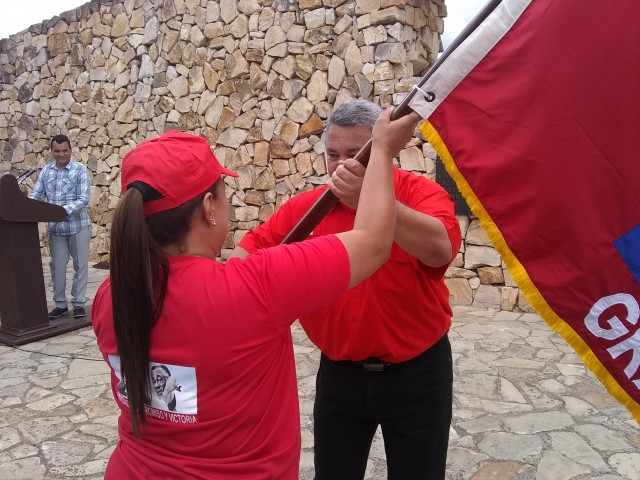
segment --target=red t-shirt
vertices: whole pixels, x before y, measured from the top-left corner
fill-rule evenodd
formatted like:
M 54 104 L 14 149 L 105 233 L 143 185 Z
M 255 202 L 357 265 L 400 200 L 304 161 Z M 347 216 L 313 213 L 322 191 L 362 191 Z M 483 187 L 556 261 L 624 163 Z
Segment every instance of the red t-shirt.
M 224 264 L 201 257 L 171 257 L 168 288 L 161 316 L 152 331 L 150 354 L 151 401 L 146 410 L 147 425 L 142 427 L 140 441 L 133 438 L 130 414 L 121 380 L 120 362 L 114 337 L 109 279 L 99 287 L 92 309 L 92 320 L 100 351 L 112 369 L 112 391 L 121 410 L 119 421 L 120 440 L 108 464 L 106 478 L 117 479 L 286 479 L 297 480 L 300 450 L 300 432 L 297 388 L 290 325 L 294 320 L 343 293 L 348 287 L 350 272 L 347 251 L 336 236 L 267 250 L 244 260 L 233 259 Z
M 401 362 L 415 357 L 433 345 L 450 327 L 452 313 L 449 302 L 449 293 L 443 279 L 448 265 L 437 268 L 427 267 L 394 243 L 389 260 L 373 275 L 337 299 L 301 318 L 301 323 L 310 339 L 332 360 L 359 360 L 372 356 L 391 362 Z M 452 260 L 460 248 L 461 236 L 459 224 L 455 216 L 455 207 L 449 194 L 433 181 L 399 169 L 394 169 L 395 197 L 402 203 L 418 211 L 439 219 L 446 227 L 452 246 Z M 245 235 L 238 245 L 251 253 L 259 249 L 278 245 L 309 209 L 327 187 L 323 187 L 294 197 L 287 201 L 265 223 Z M 314 237 L 346 231 L 353 228 L 355 212 L 339 202 L 311 233 Z

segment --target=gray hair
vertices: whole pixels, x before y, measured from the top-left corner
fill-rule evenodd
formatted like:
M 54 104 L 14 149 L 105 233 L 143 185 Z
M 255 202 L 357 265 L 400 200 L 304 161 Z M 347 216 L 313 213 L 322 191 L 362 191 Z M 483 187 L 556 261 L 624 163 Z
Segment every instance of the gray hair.
M 381 107 L 370 101 L 362 99 L 356 99 L 341 104 L 333 109 L 330 113 L 327 119 L 325 132 L 333 125 L 344 127 L 367 127 L 372 129 L 375 123 L 382 111 Z

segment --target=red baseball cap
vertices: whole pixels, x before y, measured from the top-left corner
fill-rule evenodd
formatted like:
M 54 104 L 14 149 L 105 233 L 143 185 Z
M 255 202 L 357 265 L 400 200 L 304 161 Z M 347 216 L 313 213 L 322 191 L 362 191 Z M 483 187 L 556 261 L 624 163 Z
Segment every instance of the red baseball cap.
M 238 177 L 236 173 L 225 168 L 218 162 L 206 139 L 192 134 L 172 130 L 158 137 L 144 141 L 124 156 L 121 172 L 122 193 L 126 191 L 131 183 L 138 181 L 147 184 L 159 192 L 163 198 L 143 203 L 144 216 L 151 215 L 177 207 L 205 192 L 219 179 L 222 174 Z

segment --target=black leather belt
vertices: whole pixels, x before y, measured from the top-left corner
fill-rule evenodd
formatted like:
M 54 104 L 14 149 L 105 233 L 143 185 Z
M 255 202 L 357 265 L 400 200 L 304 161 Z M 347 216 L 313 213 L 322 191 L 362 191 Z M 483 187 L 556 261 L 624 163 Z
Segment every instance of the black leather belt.
M 435 355 L 440 355 L 448 348 L 448 337 L 446 332 L 437 342 L 428 349 L 419 355 L 411 359 L 402 362 L 392 363 L 386 362 L 376 357 L 369 357 L 363 360 L 351 362 L 352 363 L 361 366 L 365 371 L 374 372 L 380 372 L 394 368 L 399 368 L 417 361 L 428 358 Z

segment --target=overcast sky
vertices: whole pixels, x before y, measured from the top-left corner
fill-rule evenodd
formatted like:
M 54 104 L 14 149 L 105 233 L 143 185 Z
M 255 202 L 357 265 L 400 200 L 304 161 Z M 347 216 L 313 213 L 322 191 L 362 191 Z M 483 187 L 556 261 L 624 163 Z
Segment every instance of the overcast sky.
M 65 11 L 72 10 L 88 2 L 87 0 L 0 0 L 2 4 L 0 11 L 0 38 L 5 38 L 12 34 L 17 33 L 33 25 L 49 19 Z
M 447 16 L 444 20 L 444 33 L 442 38 L 444 49 L 448 46 L 481 9 L 486 4 L 487 0 L 445 0 L 445 4 L 447 8 Z
M 0 8 L 0 38 L 5 38 L 12 34 L 17 33 L 34 24 L 39 23 L 65 11 L 73 9 L 87 2 L 87 0 L 1 0 L 2 4 Z M 448 15 L 445 19 L 445 29 L 443 37 L 443 42 L 445 49 L 457 35 L 470 21 L 486 2 L 486 0 L 445 0 Z

